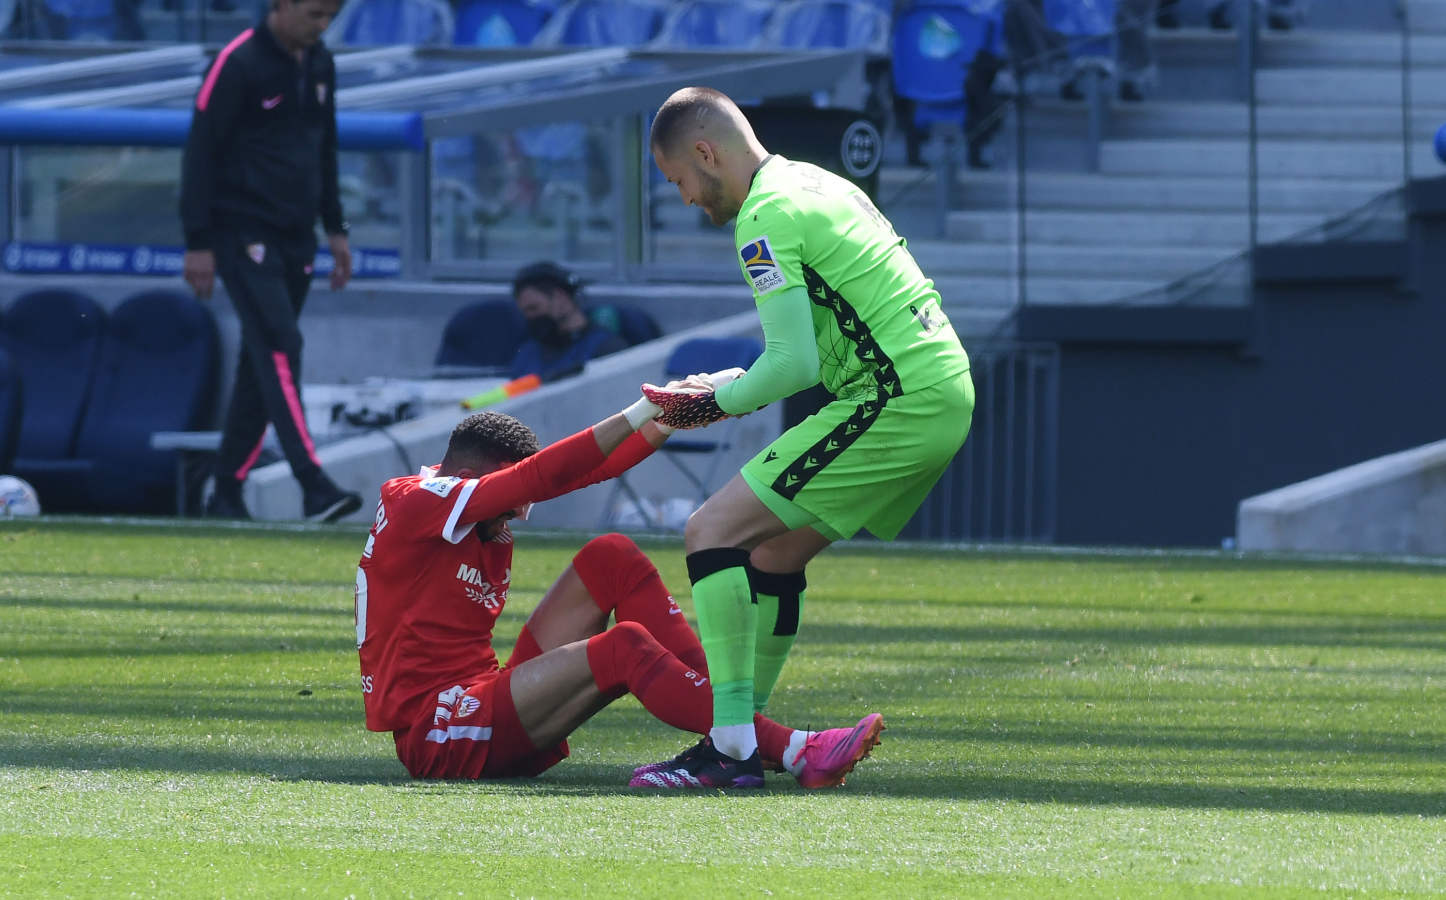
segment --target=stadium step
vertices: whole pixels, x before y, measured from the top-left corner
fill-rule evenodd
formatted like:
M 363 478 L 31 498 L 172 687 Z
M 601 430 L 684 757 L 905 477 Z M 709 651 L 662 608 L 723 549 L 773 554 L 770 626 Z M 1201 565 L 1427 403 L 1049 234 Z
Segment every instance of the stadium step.
M 1321 106 L 1376 104 L 1399 109 L 1402 102 L 1403 77 L 1398 68 L 1267 68 L 1257 72 L 1255 86 L 1257 99 L 1264 104 L 1299 104 Z M 1446 106 L 1446 66 L 1417 66 L 1412 69 L 1410 83 L 1412 104 L 1427 106 Z
M 1404 57 L 1400 31 L 1376 31 L 1313 29 L 1305 28 L 1286 34 L 1265 33 L 1260 43 L 1260 61 L 1263 68 L 1311 66 L 1334 67 L 1363 66 L 1399 69 Z M 1437 32 L 1446 31 L 1446 15 L 1438 11 L 1446 9 L 1446 4 L 1435 4 L 1437 12 L 1418 13 L 1418 0 L 1413 0 L 1409 56 L 1413 66 L 1446 66 L 1446 35 L 1424 31 L 1417 20 L 1423 14 L 1427 20 L 1440 14 L 1442 24 L 1432 29 Z
M 1302 177 L 1379 178 L 1399 183 L 1403 176 L 1403 154 L 1399 141 L 1338 141 L 1310 140 L 1288 141 L 1260 140 L 1257 150 L 1258 172 L 1263 179 Z M 1249 144 L 1244 140 L 1160 140 L 1108 140 L 1101 147 L 1101 171 L 1108 173 L 1245 176 L 1249 170 Z M 1440 173 L 1441 165 L 1428 142 L 1416 142 L 1409 148 L 1413 173 Z
M 1208 102 L 1189 104 L 1146 101 L 1136 104 L 1119 104 L 1112 107 L 1110 134 L 1120 138 L 1238 138 L 1249 129 L 1249 111 L 1244 103 Z M 1307 105 L 1266 105 L 1257 108 L 1256 125 L 1260 136 L 1267 138 L 1332 138 L 1337 137 L 1399 139 L 1403 128 L 1403 117 L 1399 106 L 1363 105 L 1336 105 L 1327 110 Z M 1446 106 L 1424 106 L 1413 104 L 1411 119 L 1413 140 L 1430 141 L 1441 124 L 1446 122 Z
M 1220 211 L 1245 213 L 1249 205 L 1248 186 L 1239 176 L 1091 174 L 1075 173 L 1031 173 L 1025 183 L 1025 201 L 1029 210 L 1129 210 Z M 1394 179 L 1345 179 L 1271 178 L 1258 184 L 1260 209 L 1275 212 L 1304 212 L 1334 214 L 1357 207 L 1395 186 Z M 994 208 L 1012 212 L 1018 202 L 1018 182 L 1013 173 L 965 173 L 956 184 L 961 207 L 965 209 Z
M 1023 248 L 1030 276 L 1116 279 L 1123 281 L 1176 278 L 1186 273 L 1211 266 L 1229 257 L 1231 252 L 1217 247 L 1154 245 L 1117 246 L 1104 253 L 1098 247 L 1055 243 L 1032 243 Z M 1018 274 L 1019 254 L 1013 243 L 946 242 L 942 241 L 911 242 L 909 248 L 926 273 L 966 272 L 981 275 L 1013 277 Z
M 1032 274 L 1026 281 L 1028 295 L 1032 302 L 1063 303 L 1104 302 L 1153 290 L 1161 285 L 1159 279 L 1130 279 L 1054 277 Z M 952 314 L 953 309 L 1008 308 L 1014 304 L 1018 295 L 1018 280 L 1012 276 L 986 276 L 951 272 L 939 274 L 933 278 L 946 308 Z
M 1446 3 L 1439 0 L 1410 0 L 1407 9 L 1409 17 L 1409 27 L 1414 41 L 1420 41 L 1422 35 L 1446 34 Z
M 1242 248 L 1249 242 L 1249 218 L 1241 213 L 1158 210 L 1154 211 L 1059 211 L 1043 210 L 1029 214 L 1025 220 L 1026 240 L 1097 247 L 1100 253 L 1108 253 L 1118 246 L 1134 244 L 1182 244 L 1228 248 Z M 1014 218 L 996 211 L 966 211 L 949 214 L 947 228 L 948 236 L 957 240 L 1009 243 L 1016 239 L 1018 226 Z M 1283 240 L 1321 224 L 1322 218 L 1316 215 L 1263 213 L 1259 216 L 1258 237 L 1263 241 Z

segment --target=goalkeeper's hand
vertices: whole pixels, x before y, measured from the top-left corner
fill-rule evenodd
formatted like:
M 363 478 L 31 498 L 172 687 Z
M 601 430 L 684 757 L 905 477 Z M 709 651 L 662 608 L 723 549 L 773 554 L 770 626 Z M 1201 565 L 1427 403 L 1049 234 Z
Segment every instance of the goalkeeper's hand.
M 729 416 L 716 403 L 715 391 L 745 373 L 743 369 L 735 367 L 715 373 L 700 373 L 676 380 L 663 387 L 647 384 L 642 385 L 643 396 L 661 409 L 654 421 L 673 428 L 684 429 L 703 427 Z

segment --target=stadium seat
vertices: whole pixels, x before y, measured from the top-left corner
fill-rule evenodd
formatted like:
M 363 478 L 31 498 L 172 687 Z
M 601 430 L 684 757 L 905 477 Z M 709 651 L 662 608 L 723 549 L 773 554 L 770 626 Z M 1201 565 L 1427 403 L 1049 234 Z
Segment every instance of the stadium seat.
M 705 502 L 714 488 L 720 466 L 725 456 L 733 447 L 738 418 L 730 418 L 697 432 L 681 432 L 668 440 L 655 454 L 668 460 L 684 477 L 695 493 L 695 506 Z M 695 373 L 714 372 L 733 367 L 749 368 L 764 351 L 761 342 L 751 337 L 691 338 L 679 344 L 669 356 L 664 367 L 665 380 L 679 379 Z M 624 474 L 617 477 L 609 499 L 604 508 L 606 517 L 615 514 L 620 497 L 625 497 L 635 513 L 647 527 L 658 528 L 666 527 L 659 510 L 650 508 Z
M 96 42 L 107 42 L 120 38 L 117 27 L 118 21 L 115 11 L 114 0 L 44 0 L 45 11 L 58 23 L 63 23 L 63 37 L 68 40 Z
M 504 299 L 476 303 L 459 309 L 446 324 L 435 360 L 436 367 L 473 372 L 487 371 L 496 375 L 505 372 L 519 346 L 526 337 L 526 326 L 523 318 L 513 302 Z
M 205 428 L 212 420 L 219 360 L 219 338 L 209 307 L 180 292 L 159 290 L 134 294 L 113 310 L 101 342 L 93 385 L 76 441 L 75 458 L 89 462 L 87 508 L 113 512 L 166 513 L 175 511 L 175 451 L 151 450 L 151 433 L 195 431 Z
M 80 490 L 72 477 L 88 468 L 74 457 L 75 440 L 90 394 L 100 345 L 106 326 L 106 315 L 92 298 L 69 290 L 43 289 L 20 296 L 7 310 L 0 339 L 19 369 L 22 388 L 23 417 L 12 471 L 34 486 L 45 509 L 65 508 Z
M 1049 26 L 1068 39 L 1071 59 L 1113 59 L 1113 41 L 1116 0 L 1044 0 L 1045 19 Z
M 18 367 L 6 350 L 0 349 L 0 474 L 10 473 L 18 442 L 23 406 L 22 386 Z
M 714 47 L 745 48 L 755 46 L 762 40 L 768 21 L 777 5 L 771 0 L 684 0 L 674 4 L 667 14 L 654 42 L 656 47 Z
M 552 8 L 523 0 L 472 0 L 461 4 L 457 7 L 454 43 L 460 46 L 497 47 L 529 45 L 552 13 Z
M 593 310 L 593 319 L 610 327 L 624 338 L 630 347 L 661 337 L 662 330 L 654 318 L 644 310 L 631 306 L 615 304 L 607 304 Z
M 856 49 L 882 55 L 888 53 L 891 24 L 891 15 L 872 3 L 847 0 L 790 0 L 779 5 L 771 18 L 763 42 L 763 46 L 794 49 Z
M 326 42 L 332 46 L 420 45 L 451 44 L 455 29 L 453 11 L 445 0 L 352 0 L 344 5 L 325 33 Z
M 898 94 L 915 102 L 915 125 L 926 127 L 936 122 L 965 122 L 965 103 L 963 84 L 967 66 L 981 47 L 1002 55 L 1000 7 L 995 7 L 991 12 L 980 14 L 958 3 L 926 2 L 911 7 L 894 23 L 892 69 L 894 88 Z
M 657 36 L 668 7 L 666 0 L 572 0 L 557 10 L 539 32 L 534 43 L 543 46 L 639 46 L 647 43 Z

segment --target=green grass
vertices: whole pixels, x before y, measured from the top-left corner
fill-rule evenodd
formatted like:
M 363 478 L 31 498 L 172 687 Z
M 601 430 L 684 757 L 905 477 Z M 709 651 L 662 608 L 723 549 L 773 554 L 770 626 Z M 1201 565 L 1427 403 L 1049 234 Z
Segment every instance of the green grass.
M 754 795 L 655 795 L 624 788 L 631 766 L 671 754 L 688 742 L 625 697 L 574 735 L 572 757 L 537 781 L 428 784 L 407 779 L 386 736 L 364 731 L 353 640 L 350 583 L 363 536 L 352 529 L 281 531 L 35 521 L 0 524 L 0 896 L 837 897 L 1163 897 L 1446 893 L 1446 569 L 1196 556 L 833 550 L 812 567 L 803 631 L 771 710 L 785 723 L 826 728 L 878 709 L 888 724 L 884 742 L 839 791 L 804 792 L 782 777 Z M 580 541 L 522 534 L 499 642 L 503 647 Z M 688 609 L 679 544 L 646 546 Z

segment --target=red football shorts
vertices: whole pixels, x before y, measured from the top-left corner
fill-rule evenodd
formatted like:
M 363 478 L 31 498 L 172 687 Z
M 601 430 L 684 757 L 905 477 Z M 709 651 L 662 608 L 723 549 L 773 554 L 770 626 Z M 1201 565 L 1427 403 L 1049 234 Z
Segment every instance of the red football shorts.
M 426 713 L 412 728 L 393 732 L 398 757 L 413 778 L 470 779 L 533 777 L 570 755 L 566 740 L 541 750 L 533 745 L 521 724 L 511 697 L 510 682 L 512 669 L 505 669 L 439 692 L 435 709 Z

